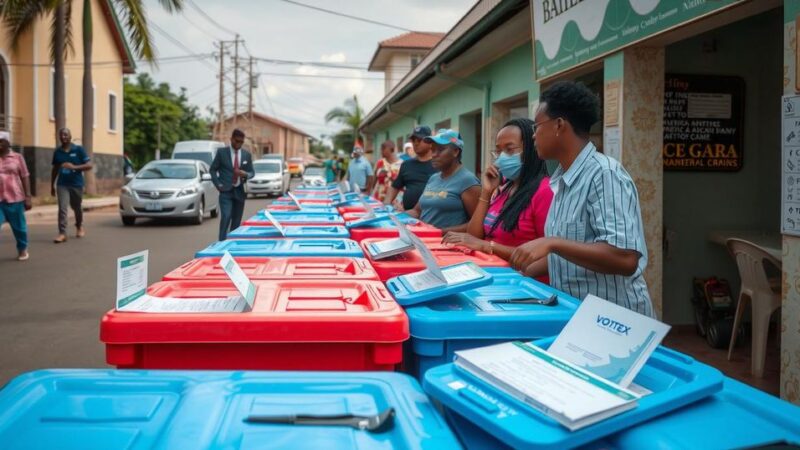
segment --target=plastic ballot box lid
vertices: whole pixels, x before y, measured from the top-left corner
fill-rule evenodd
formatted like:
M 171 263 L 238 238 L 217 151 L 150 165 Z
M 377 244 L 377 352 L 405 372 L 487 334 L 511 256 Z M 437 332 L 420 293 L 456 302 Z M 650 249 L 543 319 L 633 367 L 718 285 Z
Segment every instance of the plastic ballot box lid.
M 117 370 L 42 370 L 17 376 L 0 393 L 0 441 L 6 449 L 49 449 L 72 450 L 103 449 L 287 449 L 450 449 L 459 448 L 459 443 L 415 381 L 407 376 L 396 373 L 195 371 Z M 256 416 L 272 420 L 280 416 L 375 416 L 391 408 L 395 416 L 374 432 L 346 426 L 311 426 L 294 423 L 252 423 Z
M 269 280 L 253 281 L 256 286 L 256 297 L 252 311 L 240 313 L 137 313 L 110 311 L 103 320 L 101 337 L 104 342 L 332 342 L 402 342 L 408 338 L 408 322 L 404 312 L 379 281 L 334 279 L 330 280 Z M 227 280 L 179 280 L 155 282 L 147 290 L 148 294 L 155 297 L 187 298 L 189 302 L 194 298 L 217 298 L 239 295 L 233 283 Z
M 347 223 L 360 220 L 366 217 L 367 213 L 362 211 L 357 212 L 348 212 L 340 213 L 345 221 Z M 407 213 L 403 212 L 404 213 L 393 213 L 392 215 L 405 224 L 413 224 L 420 223 L 419 220 L 411 216 Z M 375 212 L 376 216 L 381 217 L 389 217 L 389 212 L 382 210 L 376 210 Z
M 287 205 L 270 205 L 265 209 L 268 211 L 275 217 L 290 216 L 297 214 L 328 215 L 335 215 L 340 214 L 336 208 L 323 206 L 311 208 L 309 207 L 305 207 L 301 210 L 295 206 Z
M 770 448 L 782 448 L 778 443 L 789 443 L 800 446 L 800 407 L 727 377 L 722 391 L 696 403 L 639 425 L 633 426 L 587 447 L 595 449 L 658 448 L 662 449 L 683 448 Z
M 301 209 L 292 201 L 276 201 L 271 202 L 267 209 L 286 208 L 290 210 L 298 211 Z M 305 212 L 306 210 L 323 209 L 329 210 L 333 208 L 333 204 L 323 203 L 302 203 L 302 211 Z
M 235 260 L 248 277 L 252 280 L 279 279 L 337 279 L 360 280 L 378 280 L 377 274 L 366 259 L 360 258 L 338 257 L 323 258 L 315 257 L 281 257 L 277 258 L 257 257 L 236 257 Z M 228 276 L 219 265 L 220 257 L 212 258 L 197 258 L 187 262 L 164 276 L 163 281 L 175 280 L 206 279 L 228 280 Z
M 390 239 L 399 237 L 399 231 L 389 218 L 382 218 L 374 222 L 363 225 L 355 226 L 356 222 L 350 222 L 348 225 L 351 239 L 361 242 L 367 239 Z M 407 230 L 412 233 L 421 238 L 431 238 L 440 241 L 442 234 L 441 230 L 431 225 L 426 224 L 420 221 L 416 221 L 416 223 L 406 225 Z
M 330 197 L 326 196 L 319 197 L 308 197 L 296 198 L 302 204 L 308 203 L 309 204 L 321 204 L 330 205 L 334 202 Z M 290 197 L 286 196 L 284 197 L 279 197 L 274 201 L 279 203 L 286 202 L 293 203 L 293 201 Z
M 374 260 L 372 249 L 375 243 L 385 240 L 385 238 L 367 238 L 360 242 L 364 254 L 379 274 L 381 280 L 386 281 L 391 278 L 423 270 L 425 266 L 424 261 L 418 251 L 413 250 L 381 260 Z M 447 245 L 441 243 L 441 238 L 422 238 L 422 240 L 431 251 L 436 259 L 439 266 L 443 267 L 463 262 L 470 261 L 483 268 L 492 267 L 509 267 L 508 263 L 498 256 L 476 251 L 462 247 L 455 247 Z
M 263 256 L 267 257 L 288 256 L 346 257 L 364 257 L 363 253 L 357 242 L 347 239 L 244 239 L 220 241 L 212 244 L 196 253 L 196 257 L 222 257 L 225 251 L 229 251 L 234 256 Z
M 288 226 L 284 227 L 284 235 L 276 228 L 271 226 L 252 226 L 244 225 L 228 233 L 228 239 L 238 239 L 291 238 L 350 238 L 350 233 L 344 226 L 308 226 L 304 225 L 296 226 Z
M 282 225 L 338 225 L 343 226 L 345 223 L 339 214 L 329 214 L 325 215 L 319 214 L 307 214 L 300 212 L 296 212 L 298 213 L 281 215 L 273 217 Z M 241 223 L 244 225 L 253 226 L 272 226 L 272 222 L 268 219 L 264 213 L 260 212 Z
M 638 405 L 634 408 L 572 432 L 553 419 L 453 364 L 448 364 L 428 370 L 424 376 L 424 390 L 447 409 L 466 419 L 460 425 L 471 424 L 497 439 L 501 444 L 515 448 L 548 449 L 571 448 L 584 445 L 695 403 L 722 390 L 724 376 L 717 369 L 698 362 L 690 357 L 659 346 L 635 378 L 634 383 L 652 392 L 638 399 Z M 553 338 L 534 342 L 545 350 L 552 342 Z M 648 441 L 647 448 L 654 448 Z

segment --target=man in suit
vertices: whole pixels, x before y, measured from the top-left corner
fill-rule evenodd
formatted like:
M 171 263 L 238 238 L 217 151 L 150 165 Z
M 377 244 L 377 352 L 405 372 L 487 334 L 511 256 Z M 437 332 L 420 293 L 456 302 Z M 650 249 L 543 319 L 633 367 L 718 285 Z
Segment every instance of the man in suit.
M 220 193 L 219 204 L 221 213 L 219 233 L 219 241 L 225 240 L 229 231 L 239 227 L 242 219 L 246 197 L 244 186 L 246 180 L 255 176 L 251 154 L 242 148 L 245 137 L 243 130 L 235 129 L 232 134 L 230 146 L 218 150 L 210 167 L 212 181 Z

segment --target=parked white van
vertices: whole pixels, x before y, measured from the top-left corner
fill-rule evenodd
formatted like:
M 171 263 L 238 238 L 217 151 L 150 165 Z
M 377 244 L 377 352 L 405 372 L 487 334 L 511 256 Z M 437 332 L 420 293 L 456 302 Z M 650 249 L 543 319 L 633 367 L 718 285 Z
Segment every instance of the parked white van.
M 204 162 L 210 166 L 216 154 L 217 150 L 226 146 L 224 142 L 214 141 L 196 140 L 198 141 L 187 141 L 177 142 L 174 147 L 172 154 L 172 159 L 176 159 L 199 160 Z

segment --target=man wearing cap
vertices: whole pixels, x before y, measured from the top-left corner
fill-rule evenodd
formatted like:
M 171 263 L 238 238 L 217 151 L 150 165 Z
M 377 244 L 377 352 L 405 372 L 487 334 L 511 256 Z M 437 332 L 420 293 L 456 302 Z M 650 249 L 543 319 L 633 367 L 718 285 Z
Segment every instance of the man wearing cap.
M 58 223 L 59 235 L 54 239 L 54 243 L 64 243 L 67 239 L 67 230 L 68 208 L 72 208 L 75 216 L 77 232 L 75 237 L 80 238 L 86 235 L 83 224 L 82 201 L 84 182 L 83 172 L 91 170 L 93 165 L 85 150 L 80 146 L 73 144 L 70 129 L 62 128 L 59 132 L 59 138 L 61 142 L 61 146 L 55 149 L 52 160 L 51 183 L 51 196 L 58 196 Z
M 404 162 L 413 159 L 416 155 L 414 151 L 414 145 L 410 142 L 406 142 L 403 147 L 403 152 L 397 156 Z
M 428 181 L 432 175 L 438 172 L 432 165 L 431 144 L 424 142 L 424 139 L 431 136 L 431 129 L 426 126 L 418 126 L 413 129 L 410 139 L 415 157 L 402 163 L 399 173 L 389 190 L 385 202 L 387 204 L 394 204 L 397 209 L 401 209 L 405 211 L 413 209 L 417 204 Z M 404 190 L 402 204 L 395 204 L 395 200 L 399 193 Z
M 0 228 L 4 222 L 8 222 L 15 238 L 19 262 L 29 259 L 26 221 L 24 212 L 31 209 L 31 194 L 28 169 L 22 155 L 11 150 L 10 143 L 10 136 L 8 132 L 0 131 Z
M 352 158 L 349 164 L 347 172 L 347 176 L 350 186 L 357 185 L 362 192 L 371 192 L 374 181 L 374 174 L 372 166 L 364 157 L 364 150 L 359 147 L 355 147 L 351 155 Z

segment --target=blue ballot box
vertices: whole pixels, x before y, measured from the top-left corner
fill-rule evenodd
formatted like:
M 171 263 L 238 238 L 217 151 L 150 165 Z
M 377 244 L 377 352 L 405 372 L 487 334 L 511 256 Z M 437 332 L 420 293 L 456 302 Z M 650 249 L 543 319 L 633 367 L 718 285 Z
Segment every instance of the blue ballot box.
M 232 231 L 228 235 L 228 239 L 248 239 L 281 238 L 342 238 L 346 239 L 350 237 L 350 233 L 345 227 L 339 226 L 285 226 L 283 236 L 275 227 L 267 226 L 248 226 L 244 225 Z
M 432 367 L 452 362 L 455 351 L 485 346 L 513 340 L 533 340 L 558 334 L 575 312 L 580 302 L 576 299 L 547 285 L 524 276 L 510 268 L 484 268 L 494 278 L 490 285 L 447 296 L 431 302 L 406 308 L 410 323 L 412 362 L 405 367 L 421 380 L 426 370 Z M 552 295 L 556 296 L 555 303 L 549 306 L 519 302 L 534 299 L 548 300 Z
M 637 407 L 572 432 L 548 416 L 453 364 L 436 367 L 425 372 L 423 385 L 426 392 L 443 405 L 446 415 L 461 420 L 450 420 L 466 448 L 501 448 L 560 449 L 582 446 L 637 426 L 652 419 L 665 416 L 713 395 L 722 389 L 724 376 L 716 369 L 698 362 L 690 357 L 659 346 L 636 377 L 634 383 L 651 392 L 639 399 Z M 546 350 L 553 338 L 535 342 Z M 648 443 L 645 448 L 654 448 Z
M 294 372 L 91 370 L 44 370 L 21 375 L 0 391 L 0 441 L 4 449 L 80 450 L 103 449 L 327 449 L 458 449 L 459 443 L 414 380 L 404 375 L 392 373 Z M 393 407 L 395 416 L 374 432 L 349 425 L 302 425 L 302 415 L 315 415 L 332 420 L 341 415 L 352 423 L 360 416 L 374 416 Z M 254 415 L 270 419 L 255 423 Z
M 348 239 L 246 239 L 242 240 L 227 240 L 214 243 L 196 253 L 195 257 L 220 257 L 224 255 L 225 251 L 229 251 L 233 256 L 305 256 L 328 257 L 363 257 L 363 253 L 358 243 Z

